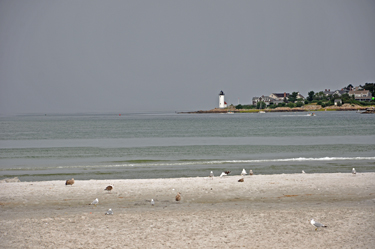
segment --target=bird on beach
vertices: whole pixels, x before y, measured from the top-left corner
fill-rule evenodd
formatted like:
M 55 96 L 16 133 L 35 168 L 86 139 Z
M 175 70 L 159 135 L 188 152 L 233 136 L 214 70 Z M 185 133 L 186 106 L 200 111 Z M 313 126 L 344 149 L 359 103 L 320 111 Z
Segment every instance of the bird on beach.
M 97 198 L 89 205 L 95 205 L 96 206 L 99 202 L 98 198 Z
M 65 186 L 66 185 L 73 185 L 74 183 L 74 178 L 70 179 L 72 180 L 66 180 Z
M 354 167 L 352 170 L 352 174 L 356 174 L 356 171 Z
M 237 181 L 239 182 L 244 182 L 244 178 L 242 178 Z
M 305 172 L 306 171 L 302 170 L 302 173 L 305 174 Z
M 231 171 L 225 171 L 223 172 L 227 175 L 229 175 Z
M 225 176 L 227 176 L 227 173 L 223 172 L 222 172 L 220 176 L 220 177 Z
M 248 174 L 247 173 L 245 169 L 243 169 L 241 173 L 241 176 Z
M 152 198 L 151 200 L 151 205 L 154 206 L 155 204 L 154 200 Z
M 110 209 L 104 214 L 107 215 L 113 215 L 113 213 L 112 209 Z
M 213 171 L 211 171 L 209 176 L 210 176 L 212 180 L 214 176 Z
M 175 199 L 176 201 L 180 201 L 181 199 L 181 193 L 180 192 L 176 195 Z
M 103 190 L 111 192 L 111 190 L 112 190 L 114 186 L 112 185 L 110 185 L 108 186 Z
M 253 171 L 251 169 L 249 172 L 249 175 L 253 175 Z
M 315 227 L 315 231 L 320 227 L 328 227 L 320 223 L 314 221 L 314 219 L 311 219 L 310 223 Z

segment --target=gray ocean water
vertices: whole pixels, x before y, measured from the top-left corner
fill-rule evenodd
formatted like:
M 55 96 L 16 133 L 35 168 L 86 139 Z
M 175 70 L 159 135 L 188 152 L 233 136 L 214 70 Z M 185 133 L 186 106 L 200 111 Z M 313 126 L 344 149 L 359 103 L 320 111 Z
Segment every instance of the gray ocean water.
M 198 114 L 156 113 L 101 114 L 49 115 L 24 115 L 0 117 L 0 178 L 18 177 L 22 181 L 35 181 L 75 179 L 124 179 L 186 177 L 207 176 L 211 170 L 216 176 L 226 169 L 238 175 L 244 167 L 247 171 L 251 169 L 257 174 L 299 173 L 303 170 L 307 173 L 350 172 L 354 166 L 359 172 L 375 172 L 375 115 L 352 112 L 318 112 L 313 118 L 305 113 Z

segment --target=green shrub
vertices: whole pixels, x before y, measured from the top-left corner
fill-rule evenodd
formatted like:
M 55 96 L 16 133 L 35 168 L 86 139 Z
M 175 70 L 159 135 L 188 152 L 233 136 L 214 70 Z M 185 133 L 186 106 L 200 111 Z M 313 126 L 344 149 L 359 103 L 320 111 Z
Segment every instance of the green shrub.
M 290 102 L 286 105 L 290 108 L 296 107 L 295 106 L 295 104 Z
M 298 107 L 302 107 L 304 105 L 303 102 L 299 101 L 296 103 L 297 108 Z

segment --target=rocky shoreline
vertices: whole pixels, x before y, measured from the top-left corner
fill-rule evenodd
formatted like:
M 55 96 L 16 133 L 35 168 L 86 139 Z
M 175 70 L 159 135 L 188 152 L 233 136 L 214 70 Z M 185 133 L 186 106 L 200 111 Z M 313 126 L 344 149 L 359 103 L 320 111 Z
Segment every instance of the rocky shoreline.
M 179 112 L 177 113 L 184 114 L 194 114 L 217 113 L 226 113 L 230 112 L 237 113 L 259 113 L 259 111 L 270 112 L 301 112 L 324 111 L 359 111 L 357 110 L 363 111 L 368 109 L 370 107 L 365 107 L 357 105 L 345 104 L 341 106 L 329 106 L 324 108 L 320 105 L 306 105 L 302 107 L 288 108 L 290 107 L 278 107 L 274 109 L 237 109 L 233 106 L 229 108 L 226 109 L 216 108 L 209 110 L 203 110 L 188 112 Z

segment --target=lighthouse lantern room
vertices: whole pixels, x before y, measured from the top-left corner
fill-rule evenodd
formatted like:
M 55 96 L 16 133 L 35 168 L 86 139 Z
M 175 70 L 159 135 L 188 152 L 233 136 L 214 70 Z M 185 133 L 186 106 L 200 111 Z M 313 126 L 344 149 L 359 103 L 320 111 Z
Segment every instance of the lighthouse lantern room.
M 219 96 L 219 108 L 226 108 L 227 106 L 227 104 L 224 99 L 224 92 L 222 91 L 220 91 Z

